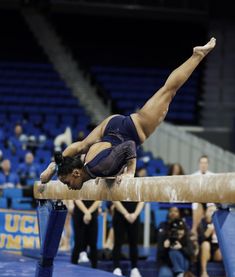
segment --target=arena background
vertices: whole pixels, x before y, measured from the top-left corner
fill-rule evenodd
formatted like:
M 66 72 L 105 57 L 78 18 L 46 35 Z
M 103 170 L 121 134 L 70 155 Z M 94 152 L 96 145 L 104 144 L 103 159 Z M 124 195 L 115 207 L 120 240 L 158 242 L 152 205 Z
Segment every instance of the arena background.
M 55 147 L 64 147 L 68 141 L 74 141 L 83 137 L 104 117 L 112 113 L 120 113 L 127 114 L 139 108 L 153 92 L 161 86 L 171 70 L 185 60 L 192 52 L 192 47 L 203 44 L 212 36 L 217 37 L 217 46 L 212 56 L 205 60 L 197 69 L 175 98 L 165 121 L 173 128 L 177 127 L 179 131 L 188 133 L 209 143 L 208 149 L 218 149 L 215 155 L 222 157 L 225 150 L 228 159 L 220 160 L 229 167 L 225 167 L 216 164 L 212 171 L 233 171 L 235 165 L 230 163 L 234 159 L 235 78 L 234 55 L 235 43 L 234 35 L 235 25 L 231 1 L 224 3 L 220 1 L 182 1 L 152 0 L 85 1 L 71 0 L 31 1 L 1 0 L 0 5 L 0 32 L 1 36 L 0 57 L 0 161 L 7 159 L 11 161 L 11 169 L 19 178 L 18 187 L 11 186 L 10 182 L 0 184 L 1 195 L 0 204 L 0 249 L 20 252 L 22 256 L 38 257 L 37 251 L 39 244 L 35 209 L 37 204 L 32 196 L 32 186 L 51 159 Z M 162 153 L 157 146 L 143 150 L 138 161 L 139 168 L 146 167 L 149 176 L 166 176 L 170 164 L 178 161 Z M 149 248 L 155 253 L 154 231 L 157 225 L 165 219 L 170 204 L 151 203 L 152 217 Z M 102 249 L 106 232 L 105 204 L 99 219 L 99 231 L 98 248 Z M 22 165 L 28 152 L 33 152 L 35 166 L 27 177 L 23 176 Z M 185 173 L 190 174 L 197 170 L 197 160 L 201 154 L 208 154 L 210 158 L 214 159 L 207 150 L 199 149 L 192 157 L 192 167 L 188 168 L 186 163 L 181 165 L 186 169 Z M 24 141 L 19 144 L 14 144 L 14 129 L 17 122 L 23 127 Z M 222 276 L 223 264 L 211 264 L 211 276 Z M 143 249 L 143 239 L 145 214 L 143 210 L 141 220 L 139 246 Z M 191 223 L 191 204 L 179 205 L 184 211 L 189 224 Z M 143 261 L 142 276 L 155 276 L 156 269 L 154 265 L 150 274 L 143 271 L 145 266 Z M 63 133 L 65 139 L 61 145 L 55 145 L 55 138 Z M 68 264 L 69 251 L 61 252 Z M 7 262 L 0 272 L 1 277 L 8 269 Z M 102 264 L 101 268 L 110 271 L 110 267 Z M 146 252 L 141 252 L 142 257 L 146 258 Z M 171 157 L 179 157 L 173 151 Z

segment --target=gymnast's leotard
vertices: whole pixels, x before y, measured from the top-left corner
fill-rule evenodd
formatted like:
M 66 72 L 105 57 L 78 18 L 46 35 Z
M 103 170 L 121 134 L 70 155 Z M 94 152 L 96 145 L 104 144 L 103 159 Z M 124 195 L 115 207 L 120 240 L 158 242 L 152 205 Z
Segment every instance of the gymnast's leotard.
M 101 142 L 110 142 L 112 146 L 109 148 L 102 151 L 98 154 L 89 162 L 84 165 L 85 169 L 91 178 L 115 176 L 121 172 L 126 165 L 127 161 L 136 157 L 136 151 L 137 147 L 141 144 L 139 137 L 134 124 L 130 116 L 118 115 L 110 119 L 105 129 L 103 139 L 102 137 Z

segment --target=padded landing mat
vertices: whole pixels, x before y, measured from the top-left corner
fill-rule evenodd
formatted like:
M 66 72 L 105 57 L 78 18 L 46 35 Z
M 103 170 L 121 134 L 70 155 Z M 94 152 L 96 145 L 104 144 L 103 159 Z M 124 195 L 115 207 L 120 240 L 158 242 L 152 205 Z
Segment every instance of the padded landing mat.
M 10 253 L 2 251 L 0 251 L 0 276 L 2 277 L 6 276 L 11 277 L 15 276 L 20 277 L 33 277 L 35 273 L 36 260 L 34 259 L 15 254 Z M 68 259 L 59 258 L 58 260 L 55 260 L 53 277 L 69 276 L 72 277 L 74 276 L 79 277 L 79 276 L 86 277 L 114 277 L 115 275 L 104 271 L 91 269 L 91 268 L 74 265 L 68 262 Z

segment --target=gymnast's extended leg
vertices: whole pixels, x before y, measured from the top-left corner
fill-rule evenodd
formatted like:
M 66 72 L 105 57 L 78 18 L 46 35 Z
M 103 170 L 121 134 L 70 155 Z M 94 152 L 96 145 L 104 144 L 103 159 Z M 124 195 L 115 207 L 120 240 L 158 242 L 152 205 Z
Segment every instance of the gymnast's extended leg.
M 145 104 L 138 112 L 131 115 L 137 129 L 139 135 L 142 142 L 149 137 L 156 128 L 163 120 L 167 113 L 169 105 L 171 102 L 177 91 L 187 80 L 191 75 L 196 68 L 203 59 L 215 46 L 216 42 L 215 38 L 211 38 L 209 42 L 203 46 L 198 46 L 193 48 L 193 52 L 192 56 L 181 65 L 172 72 L 164 84 Z

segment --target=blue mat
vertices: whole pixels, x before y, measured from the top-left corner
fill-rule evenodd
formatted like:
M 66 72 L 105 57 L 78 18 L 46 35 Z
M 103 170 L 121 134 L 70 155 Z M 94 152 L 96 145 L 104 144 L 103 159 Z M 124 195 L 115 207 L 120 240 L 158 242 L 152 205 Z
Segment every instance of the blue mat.
M 6 252 L 0 251 L 0 277 L 6 276 L 11 277 L 15 276 L 20 277 L 31 277 L 35 275 L 35 270 L 36 260 L 31 258 Z M 99 270 L 95 270 L 88 267 L 79 266 L 69 263 L 65 256 L 57 256 L 59 257 L 55 260 L 53 277 L 69 276 L 70 277 L 76 276 L 89 277 L 111 277 L 116 275 Z
M 67 276 L 79 276 L 83 273 L 83 277 L 87 277 L 96 276 L 97 277 L 116 276 L 111 273 L 113 269 L 113 261 L 98 261 L 98 270 L 92 270 L 90 267 L 90 263 L 83 263 L 82 266 L 72 265 L 70 262 L 70 252 L 61 252 L 59 251 L 56 257 L 54 267 L 54 273 L 53 277 L 61 277 L 63 273 Z M 0 276 L 18 276 L 20 277 L 27 276 L 34 276 L 35 266 L 36 261 L 40 256 L 38 250 L 27 250 L 25 249 L 22 253 L 22 255 L 5 255 L 0 250 Z M 141 256 L 148 255 L 147 259 L 143 259 L 138 261 L 138 266 L 141 273 L 143 277 L 157 277 L 157 268 L 155 259 L 156 249 L 154 248 L 147 250 L 140 248 L 140 252 Z M 208 265 L 208 273 L 210 276 L 217 277 L 225 276 L 224 268 L 222 263 L 218 263 L 210 262 Z M 128 260 L 121 260 L 121 267 L 124 275 L 129 277 L 131 268 L 130 261 Z M 12 275 L 2 275 L 4 271 L 8 272 L 11 264 L 17 274 L 17 275 L 13 271 Z M 29 271 L 28 275 L 23 274 L 23 269 Z M 194 273 L 197 273 L 196 267 L 194 267 Z M 24 264 L 27 263 L 27 266 Z

